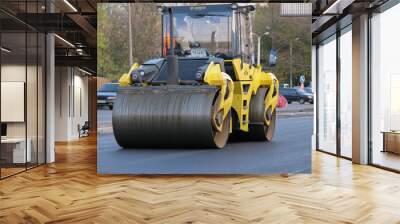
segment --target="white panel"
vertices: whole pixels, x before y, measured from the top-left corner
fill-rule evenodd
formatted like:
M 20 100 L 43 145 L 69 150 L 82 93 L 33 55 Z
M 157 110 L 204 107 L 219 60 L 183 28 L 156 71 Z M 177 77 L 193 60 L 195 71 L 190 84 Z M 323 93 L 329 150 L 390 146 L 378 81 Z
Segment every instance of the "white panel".
M 390 96 L 391 100 L 390 107 L 390 129 L 393 130 L 400 130 L 400 101 L 398 97 L 399 97 L 400 93 L 400 74 L 392 74 L 391 76 L 391 80 L 390 84 L 391 86 L 390 91 L 391 89 Z
M 31 150 L 32 145 L 32 141 L 31 139 L 27 139 L 28 143 L 25 151 L 25 139 L 14 139 L 15 145 L 15 147 L 13 151 L 13 163 L 20 163 L 31 162 L 32 154 L 32 148 Z
M 368 65 L 368 15 L 364 14 L 354 19 L 352 25 L 352 76 L 353 74 L 352 83 L 352 136 L 352 162 L 359 164 L 368 164 Z
M 47 145 L 46 152 L 46 163 L 50 163 L 55 161 L 55 146 L 54 142 L 55 136 L 55 60 L 55 42 L 53 34 L 48 34 L 46 43 L 47 47 L 46 56 L 47 65 L 46 78 L 47 87 L 46 88 L 46 96 L 47 94 L 46 101 L 47 105 L 46 112 L 47 110 L 46 117 L 46 141 Z M 50 12 L 54 12 L 54 6 L 47 0 L 47 6 L 50 10 Z
M 354 2 L 354 0 L 337 0 L 327 8 L 323 13 L 324 14 L 342 14 L 344 9 L 346 8 Z
M 352 157 L 352 31 L 348 31 L 340 37 L 340 71 L 341 69 L 340 78 L 340 110 L 341 144 L 341 155 L 348 157 Z
M 280 6 L 280 15 L 283 16 L 311 16 L 312 14 L 312 4 L 310 3 L 281 3 Z
M 24 122 L 24 82 L 1 82 L 1 122 Z
M 79 87 L 75 87 L 74 92 L 74 115 L 72 125 L 72 133 L 71 133 L 74 138 L 78 137 L 79 133 L 78 132 L 78 125 L 82 125 L 81 122 L 81 88 Z
M 336 99 L 337 95 L 336 90 L 336 40 L 334 39 L 329 42 L 322 45 L 318 48 L 318 64 L 319 62 L 318 71 L 318 83 L 319 92 L 318 95 L 318 110 L 319 116 L 318 141 L 318 145 L 319 149 L 332 153 L 336 153 Z

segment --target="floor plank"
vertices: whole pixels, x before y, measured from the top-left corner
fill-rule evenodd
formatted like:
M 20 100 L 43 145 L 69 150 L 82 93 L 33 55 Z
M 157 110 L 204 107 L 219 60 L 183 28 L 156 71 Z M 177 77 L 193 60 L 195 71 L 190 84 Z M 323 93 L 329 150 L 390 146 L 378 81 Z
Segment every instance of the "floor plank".
M 40 167 L 0 181 L 0 223 L 180 223 L 400 223 L 400 175 L 368 166 L 353 165 L 351 162 L 318 152 L 313 152 L 313 173 L 309 175 L 287 175 L 255 176 L 243 175 L 204 176 L 150 176 L 96 175 L 96 137 L 90 137 L 67 144 L 57 144 L 56 163 Z

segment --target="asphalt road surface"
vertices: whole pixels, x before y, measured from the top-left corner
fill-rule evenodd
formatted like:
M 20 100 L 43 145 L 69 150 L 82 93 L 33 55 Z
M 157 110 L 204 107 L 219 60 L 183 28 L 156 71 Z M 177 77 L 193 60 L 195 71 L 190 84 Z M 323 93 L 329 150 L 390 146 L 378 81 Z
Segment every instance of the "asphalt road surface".
M 272 142 L 231 142 L 223 149 L 124 149 L 117 144 L 112 133 L 107 133 L 99 134 L 98 139 L 98 163 L 97 168 L 99 174 L 258 174 L 281 173 L 307 173 L 311 172 L 311 138 L 313 126 L 313 116 L 307 116 L 305 117 L 283 117 L 278 119 L 275 136 Z
M 98 127 L 103 127 L 110 123 L 111 126 L 112 116 L 112 110 L 101 108 L 100 107 L 97 111 L 97 117 Z

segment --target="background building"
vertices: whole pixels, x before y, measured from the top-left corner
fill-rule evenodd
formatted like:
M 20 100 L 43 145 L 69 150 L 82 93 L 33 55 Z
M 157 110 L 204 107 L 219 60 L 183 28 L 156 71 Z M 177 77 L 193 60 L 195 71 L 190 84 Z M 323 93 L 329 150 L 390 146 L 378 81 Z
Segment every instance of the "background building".
M 45 163 L 55 162 L 55 141 L 69 141 L 79 138 L 78 128 L 88 120 L 92 131 L 96 130 L 96 107 L 95 103 L 96 87 L 96 1 L 77 1 L 73 4 L 67 1 L 5 1 L 0 2 L 0 36 L 1 54 L 0 61 L 1 71 L 0 75 L 1 87 L 1 134 L 2 138 L 0 146 L 0 177 L 3 178 Z
M 64 129 L 67 137 L 73 140 L 73 95 L 77 92 L 73 86 L 85 88 L 73 77 L 77 75 L 82 83 L 88 82 L 88 120 L 93 122 L 91 127 L 95 129 L 96 115 L 93 111 L 94 78 L 81 70 L 91 73 L 90 65 L 95 66 L 95 52 L 80 57 L 74 53 L 66 54 L 66 49 L 76 52 L 74 47 L 54 36 L 54 32 L 73 45 L 78 46 L 74 33 L 82 32 L 89 46 L 94 37 L 88 38 L 87 31 L 92 30 L 88 23 L 95 27 L 95 13 L 94 1 L 89 0 L 17 1 L 0 0 L 0 31 L 1 123 L 7 123 L 7 134 L 3 138 L 0 150 L 1 158 L 10 151 L 5 140 L 14 138 L 14 143 L 20 143 L 19 166 L 9 166 L 8 160 L 1 159 L 0 204 L 0 222 L 8 223 L 85 222 L 108 223 L 120 222 L 141 223 L 257 223 L 400 223 L 400 181 L 399 174 L 381 169 L 389 169 L 398 172 L 399 158 L 393 136 L 384 144 L 383 131 L 398 130 L 399 95 L 398 74 L 400 74 L 397 53 L 400 49 L 398 24 L 400 12 L 398 0 L 311 0 L 313 8 L 313 58 L 312 62 L 313 80 L 312 85 L 316 89 L 315 116 L 312 158 L 312 173 L 307 175 L 286 174 L 269 176 L 247 175 L 185 175 L 151 176 L 99 175 L 97 171 L 96 136 L 53 146 L 56 138 L 57 117 L 66 117 Z M 24 20 L 29 16 L 27 4 L 34 4 L 34 19 Z M 56 13 L 55 17 L 38 20 L 51 9 Z M 50 163 L 5 179 L 2 178 L 45 163 Z M 288 6 L 293 14 L 301 13 L 301 6 Z M 27 142 L 31 142 L 31 156 L 27 157 Z M 74 15 L 81 19 L 67 19 Z M 59 80 L 64 89 L 59 91 Z M 63 17 L 59 11 L 67 12 Z M 82 121 L 87 119 L 83 112 Z
M 316 112 L 315 149 L 341 157 L 349 159 L 358 164 L 368 164 L 396 171 L 400 170 L 399 140 L 400 120 L 400 102 L 397 97 L 400 93 L 400 69 L 396 57 L 397 53 L 400 49 L 399 39 L 400 33 L 395 27 L 400 18 L 400 5 L 395 1 L 350 1 L 339 0 L 335 1 L 315 1 L 313 5 L 315 15 L 312 27 L 313 37 L 313 60 L 317 95 Z

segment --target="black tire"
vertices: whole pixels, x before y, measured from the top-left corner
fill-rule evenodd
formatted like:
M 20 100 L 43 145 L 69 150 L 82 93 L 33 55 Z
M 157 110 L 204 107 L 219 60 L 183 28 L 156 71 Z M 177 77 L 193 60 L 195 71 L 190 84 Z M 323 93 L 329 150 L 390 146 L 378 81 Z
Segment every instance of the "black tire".
M 276 122 L 276 109 L 272 114 L 272 119 L 271 117 L 270 125 L 268 126 L 264 124 L 265 125 L 257 124 L 249 125 L 249 131 L 253 140 L 258 141 L 272 141 L 273 137 L 274 137 Z
M 108 108 L 111 110 L 113 110 L 113 105 L 108 105 Z
M 288 105 L 289 104 L 293 103 L 291 101 L 287 101 Z
M 302 98 L 300 98 L 299 101 L 300 104 L 304 104 L 305 102 L 306 101 Z
M 270 109 L 266 110 L 264 102 L 266 94 L 267 94 L 268 90 L 267 88 L 260 88 L 257 92 L 256 96 L 250 101 L 250 110 L 249 117 L 250 121 L 249 128 L 249 136 L 251 140 L 260 141 L 271 141 L 273 137 L 275 128 L 276 111 L 266 113 L 265 111 L 270 111 Z M 264 122 L 267 116 L 271 116 L 271 122 L 268 127 Z

